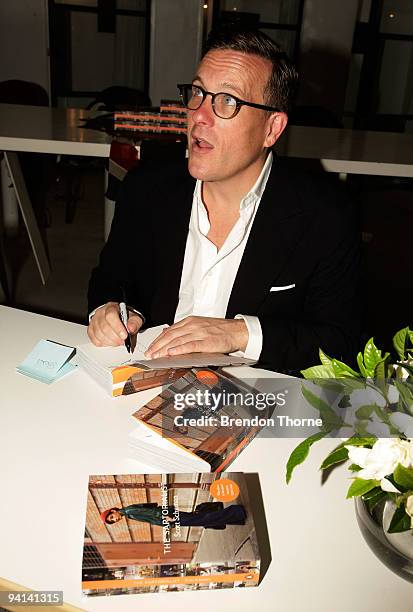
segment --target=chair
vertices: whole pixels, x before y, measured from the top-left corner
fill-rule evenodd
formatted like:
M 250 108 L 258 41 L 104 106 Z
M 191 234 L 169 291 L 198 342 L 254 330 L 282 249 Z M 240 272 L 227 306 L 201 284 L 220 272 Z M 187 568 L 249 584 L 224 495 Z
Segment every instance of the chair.
M 110 86 L 99 93 L 93 101 L 88 104 L 86 110 L 95 110 L 111 112 L 118 110 L 132 110 L 138 107 L 145 106 L 151 106 L 151 100 L 147 94 L 139 90 L 124 86 Z M 66 213 L 65 217 L 66 223 L 71 223 L 74 218 L 78 201 L 81 199 L 81 193 L 82 173 L 89 167 L 90 163 L 89 159 L 81 156 L 65 156 L 60 159 L 60 166 L 64 170 L 66 186 L 64 198 L 66 202 Z
M 123 110 L 132 110 L 139 107 L 151 106 L 151 101 L 148 94 L 136 89 L 124 86 L 111 86 L 101 91 L 91 103 L 87 107 L 88 110 L 104 110 L 108 111 Z
M 0 82 L 0 102 L 7 104 L 16 104 L 42 106 L 49 106 L 49 98 L 47 92 L 39 85 L 37 83 L 19 80 L 8 80 L 6 81 Z

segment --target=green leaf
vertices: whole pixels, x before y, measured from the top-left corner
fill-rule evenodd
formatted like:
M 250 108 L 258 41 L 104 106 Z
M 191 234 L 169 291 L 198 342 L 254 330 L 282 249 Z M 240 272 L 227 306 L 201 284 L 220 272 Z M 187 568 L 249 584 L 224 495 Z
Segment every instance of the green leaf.
M 287 484 L 289 483 L 294 469 L 297 465 L 303 463 L 307 456 L 312 445 L 319 440 L 326 436 L 328 432 L 320 432 L 311 436 L 302 442 L 294 449 L 289 458 L 287 463 L 286 470 L 286 480 Z
M 335 378 L 333 370 L 330 366 L 320 365 L 316 365 L 301 371 L 302 375 L 307 379 L 316 379 L 331 378 Z
M 369 419 L 374 410 L 375 406 L 373 405 L 363 405 L 358 408 L 355 413 L 358 418 L 361 419 Z
M 361 470 L 362 468 L 356 464 L 352 464 L 347 468 L 351 471 L 356 472 Z
M 413 415 L 413 391 L 407 383 L 400 381 L 395 378 L 394 383 L 399 393 L 402 404 L 411 415 Z
M 326 469 L 335 464 L 343 462 L 348 459 L 348 449 L 341 445 L 332 451 L 324 460 L 320 467 L 321 471 L 322 470 Z
M 376 506 L 382 501 L 388 497 L 388 492 L 382 491 L 380 487 L 376 487 L 367 493 L 361 496 L 363 500 L 367 505 L 370 514 Z
M 348 376 L 357 378 L 359 376 L 357 372 L 354 371 L 351 367 L 340 361 L 336 359 L 332 359 L 331 364 L 336 377 Z
M 403 505 L 396 509 L 389 526 L 388 533 L 397 533 L 409 530 L 411 527 L 411 517 L 406 513 L 404 505 Z
M 359 478 L 355 478 L 351 485 L 350 485 L 349 489 L 347 493 L 347 498 L 351 498 L 355 496 L 359 496 L 363 495 L 379 485 L 379 480 L 367 480 Z
M 302 388 L 302 393 L 305 398 L 312 406 L 318 410 L 323 421 L 323 428 L 329 431 L 333 429 L 338 429 L 344 425 L 344 421 L 331 409 L 329 405 L 316 395 L 312 393 L 309 389 L 303 385 Z
M 381 422 L 388 426 L 389 430 L 389 434 L 396 437 L 403 438 L 405 434 L 402 432 L 391 422 L 390 417 L 386 410 L 375 404 L 374 407 L 374 411 L 378 418 Z
M 394 480 L 398 489 L 401 487 L 406 491 L 412 489 L 413 489 L 413 468 L 407 468 L 400 464 L 398 464 L 393 473 Z
M 413 331 L 411 330 L 410 329 L 408 333 L 410 342 L 413 346 Z
M 357 361 L 360 372 L 361 373 L 363 377 L 367 378 L 372 376 L 372 374 L 368 372 L 368 371 L 365 367 L 363 359 L 363 356 L 361 352 L 359 352 L 357 356 Z
M 409 327 L 405 327 L 396 333 L 393 338 L 393 345 L 396 351 L 399 356 L 400 360 L 405 360 L 405 352 L 406 342 L 409 332 Z
M 377 438 L 372 436 L 366 437 L 361 437 L 355 436 L 344 442 L 343 441 L 343 445 L 358 446 L 363 446 L 371 448 L 375 443 L 377 440 Z
M 331 363 L 332 359 L 325 354 L 320 347 L 319 352 L 319 357 L 322 364 L 326 366 L 331 366 Z
M 380 350 L 375 346 L 373 337 L 365 344 L 364 355 L 364 364 L 368 371 L 374 373 L 375 368 L 377 364 L 382 358 L 381 350 Z
M 313 379 L 313 382 L 318 386 L 328 390 L 335 393 L 336 394 L 340 394 L 342 391 L 342 386 L 340 383 L 340 379 L 332 378 L 326 379 L 328 378 L 316 378 L 318 379 Z
M 370 420 L 357 420 L 355 424 L 354 425 L 354 433 L 358 435 L 359 436 L 366 436 L 370 433 L 368 428 L 370 424 Z
M 386 367 L 385 367 L 388 360 L 389 360 L 390 355 L 391 354 L 387 352 L 384 356 L 376 365 L 374 369 L 374 377 L 375 379 L 379 378 L 383 379 L 387 377 Z
M 347 393 L 351 394 L 353 390 L 364 389 L 366 388 L 366 380 L 361 378 L 352 378 L 348 376 L 338 379 L 342 384 L 342 388 L 343 392 L 347 392 Z

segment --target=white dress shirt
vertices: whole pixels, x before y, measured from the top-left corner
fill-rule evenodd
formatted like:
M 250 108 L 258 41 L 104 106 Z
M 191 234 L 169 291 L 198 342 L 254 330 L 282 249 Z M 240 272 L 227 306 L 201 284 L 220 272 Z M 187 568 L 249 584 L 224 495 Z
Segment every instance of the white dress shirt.
M 233 286 L 248 239 L 270 172 L 273 160 L 272 152 L 270 151 L 260 175 L 252 188 L 240 202 L 240 215 L 227 237 L 220 250 L 207 238 L 210 227 L 207 211 L 202 200 L 202 182 L 197 180 L 194 193 L 179 294 L 179 301 L 175 316 L 175 322 L 192 315 L 224 318 Z M 262 330 L 258 317 L 239 314 L 235 318 L 243 318 L 250 334 L 244 356 L 258 361 L 262 348 Z

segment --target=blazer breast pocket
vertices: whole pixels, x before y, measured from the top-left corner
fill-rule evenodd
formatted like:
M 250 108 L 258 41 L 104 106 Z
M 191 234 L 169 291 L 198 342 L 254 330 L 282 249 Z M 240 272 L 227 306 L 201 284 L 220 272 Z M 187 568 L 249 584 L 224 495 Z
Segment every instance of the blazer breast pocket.
M 290 290 L 294 288 L 295 288 L 295 283 L 291 284 L 282 286 L 275 286 L 270 288 L 270 292 L 277 292 Z

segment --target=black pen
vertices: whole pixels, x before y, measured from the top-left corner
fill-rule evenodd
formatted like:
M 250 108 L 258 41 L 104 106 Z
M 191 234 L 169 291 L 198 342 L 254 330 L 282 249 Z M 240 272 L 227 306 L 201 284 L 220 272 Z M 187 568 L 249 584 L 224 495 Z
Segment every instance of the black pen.
M 126 348 L 129 354 L 132 352 L 132 344 L 130 332 L 129 333 L 127 322 L 128 324 L 128 318 L 126 302 L 125 293 L 123 286 L 122 289 L 122 293 L 123 301 L 119 304 L 120 316 L 122 322 L 127 332 L 127 336 L 124 342 Z

